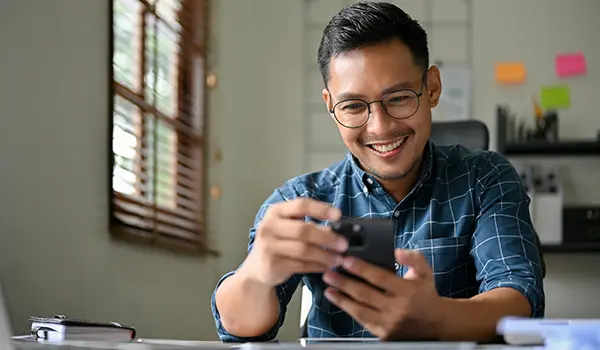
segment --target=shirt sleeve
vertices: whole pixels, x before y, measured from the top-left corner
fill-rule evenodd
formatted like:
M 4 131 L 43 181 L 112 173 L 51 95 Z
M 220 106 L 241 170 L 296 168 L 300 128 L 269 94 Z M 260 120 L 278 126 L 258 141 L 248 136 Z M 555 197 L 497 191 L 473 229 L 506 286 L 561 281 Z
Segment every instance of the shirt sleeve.
M 479 293 L 502 287 L 512 288 L 522 293 L 530 303 L 533 317 L 543 317 L 545 312 L 545 296 L 543 286 L 543 263 L 538 238 L 532 223 L 529 209 L 530 199 L 515 169 L 505 157 L 495 152 L 490 152 L 477 167 L 476 200 L 480 207 L 473 236 L 471 253 L 477 270 L 476 278 L 480 285 Z
M 277 322 L 267 333 L 257 337 L 247 338 L 238 337 L 228 332 L 223 326 L 216 304 L 215 298 L 216 292 L 223 281 L 227 278 L 233 275 L 236 271 L 231 271 L 224 275 L 218 282 L 211 296 L 211 308 L 220 340 L 224 342 L 259 342 L 270 341 L 275 339 L 280 328 L 283 324 L 288 305 L 302 278 L 302 275 L 294 275 L 282 284 L 275 287 L 277 296 L 279 301 L 279 316 Z M 250 252 L 253 246 L 255 237 L 256 230 L 268 209 L 271 205 L 297 197 L 296 192 L 289 184 L 274 191 L 268 199 L 263 204 L 257 212 L 253 226 L 250 230 L 249 236 L 248 253 Z

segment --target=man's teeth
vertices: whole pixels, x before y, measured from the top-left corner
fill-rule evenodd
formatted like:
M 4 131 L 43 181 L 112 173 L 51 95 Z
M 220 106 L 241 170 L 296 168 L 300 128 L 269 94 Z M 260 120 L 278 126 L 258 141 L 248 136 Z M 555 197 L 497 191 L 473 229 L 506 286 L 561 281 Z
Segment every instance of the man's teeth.
M 375 150 L 381 153 L 384 153 L 389 152 L 397 148 L 404 143 L 407 138 L 405 137 L 391 144 L 383 145 L 374 145 L 376 144 L 371 145 Z

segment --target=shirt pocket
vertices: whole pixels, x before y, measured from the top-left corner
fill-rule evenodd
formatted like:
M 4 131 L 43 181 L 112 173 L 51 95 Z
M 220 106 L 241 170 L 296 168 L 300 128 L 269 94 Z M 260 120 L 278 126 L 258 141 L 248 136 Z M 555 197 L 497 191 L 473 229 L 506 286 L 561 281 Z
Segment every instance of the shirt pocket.
M 409 242 L 409 248 L 420 252 L 423 256 L 433 271 L 438 293 L 442 296 L 451 296 L 455 297 L 466 296 L 471 293 L 474 277 L 474 272 L 471 261 L 470 250 L 470 236 L 460 236 L 458 237 L 448 237 L 420 240 L 416 240 Z

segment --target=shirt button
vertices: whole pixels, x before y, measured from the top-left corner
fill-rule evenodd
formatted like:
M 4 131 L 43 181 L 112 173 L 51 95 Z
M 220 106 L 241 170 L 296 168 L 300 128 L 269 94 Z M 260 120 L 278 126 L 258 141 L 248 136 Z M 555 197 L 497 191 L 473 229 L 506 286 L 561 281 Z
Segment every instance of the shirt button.
M 371 178 L 367 178 L 367 183 L 371 185 L 373 184 L 373 180 Z
M 397 263 L 393 264 L 395 265 L 395 271 L 398 271 L 400 267 L 401 266 Z
M 363 192 L 366 194 L 368 194 L 368 188 L 366 186 L 363 188 Z
M 397 219 L 400 215 L 400 212 L 398 210 L 394 212 L 394 215 Z

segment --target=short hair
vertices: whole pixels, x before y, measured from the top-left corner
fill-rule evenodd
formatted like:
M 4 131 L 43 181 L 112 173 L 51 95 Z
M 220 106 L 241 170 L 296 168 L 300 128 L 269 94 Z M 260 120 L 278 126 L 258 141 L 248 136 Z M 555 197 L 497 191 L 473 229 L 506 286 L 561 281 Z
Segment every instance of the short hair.
M 426 70 L 429 68 L 429 54 L 427 38 L 427 34 L 420 24 L 401 9 L 393 4 L 382 2 L 360 2 L 343 9 L 333 17 L 325 28 L 318 50 L 317 59 L 322 77 L 326 87 L 329 79 L 329 67 L 331 58 L 345 52 L 351 51 L 366 46 L 381 43 L 395 39 L 399 39 L 409 47 L 416 65 Z

